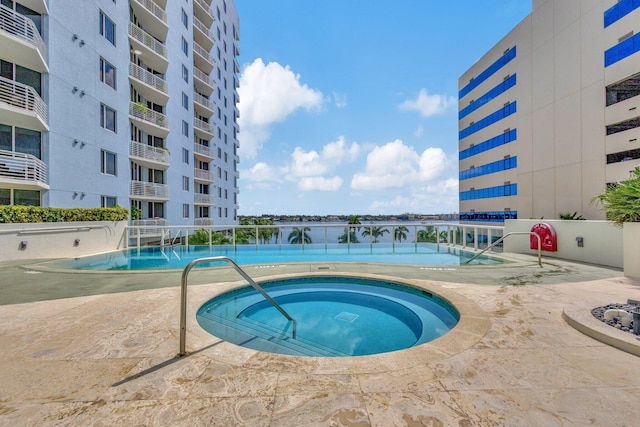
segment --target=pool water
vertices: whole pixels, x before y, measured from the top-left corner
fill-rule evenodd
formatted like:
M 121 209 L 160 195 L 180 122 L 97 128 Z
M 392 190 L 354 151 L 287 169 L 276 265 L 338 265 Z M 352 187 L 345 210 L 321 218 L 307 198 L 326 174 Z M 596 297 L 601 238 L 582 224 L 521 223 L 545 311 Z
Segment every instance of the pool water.
M 460 265 L 472 257 L 472 253 L 428 243 L 398 245 L 383 244 L 339 245 L 280 245 L 212 246 L 178 246 L 148 247 L 112 252 L 64 261 L 55 264 L 60 267 L 79 269 L 118 270 L 183 269 L 190 262 L 198 258 L 213 256 L 229 256 L 238 264 L 277 264 L 301 262 L 367 262 L 427 265 Z M 482 255 L 471 264 L 500 264 L 502 260 Z
M 198 311 L 196 317 L 201 327 L 211 334 L 231 343 L 257 350 L 290 355 L 337 357 L 344 356 L 360 356 L 395 351 L 426 343 L 441 336 L 454 327 L 459 318 L 458 312 L 447 302 L 429 292 L 396 283 L 370 279 L 347 277 L 304 277 L 272 281 L 261 284 L 265 290 L 297 323 L 296 338 L 292 338 L 293 326 L 281 313 L 252 288 L 246 287 L 223 294 L 205 303 Z

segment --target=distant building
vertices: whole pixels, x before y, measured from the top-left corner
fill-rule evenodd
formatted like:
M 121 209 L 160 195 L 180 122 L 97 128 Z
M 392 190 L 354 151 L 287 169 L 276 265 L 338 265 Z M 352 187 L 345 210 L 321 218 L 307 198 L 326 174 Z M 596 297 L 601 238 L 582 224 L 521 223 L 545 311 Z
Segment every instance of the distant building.
M 509 218 L 558 218 L 561 212 L 576 212 L 588 219 L 604 219 L 603 211 L 589 202 L 609 184 L 628 179 L 631 170 L 640 165 L 640 36 L 640 2 L 629 0 L 533 0 L 533 12 L 459 78 L 459 144 L 460 220 L 464 222 L 500 223 Z
M 2 0 L 0 7 L 0 204 L 38 205 L 56 207 L 88 207 L 111 206 L 138 207 L 142 218 L 159 218 L 178 225 L 232 224 L 237 222 L 238 72 L 239 19 L 232 0 L 194 0 L 178 1 L 156 0 Z

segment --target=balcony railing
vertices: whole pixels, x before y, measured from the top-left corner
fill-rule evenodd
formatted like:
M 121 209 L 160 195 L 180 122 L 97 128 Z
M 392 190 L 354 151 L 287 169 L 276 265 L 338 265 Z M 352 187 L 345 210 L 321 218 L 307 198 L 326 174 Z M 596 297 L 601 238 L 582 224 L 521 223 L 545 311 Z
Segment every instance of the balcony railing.
M 193 21 L 193 23 L 194 27 L 201 31 L 206 37 L 212 41 L 213 41 L 213 36 L 209 28 L 198 19 L 194 16 Z
M 0 178 L 6 178 L 37 183 L 47 184 L 47 165 L 41 160 L 32 155 L 4 150 L 0 150 Z
M 160 20 L 166 24 L 167 24 L 167 17 L 166 12 L 153 1 L 149 0 L 132 0 L 141 5 L 155 16 Z
M 166 59 L 167 57 L 167 53 L 165 45 L 160 42 L 139 27 L 134 24 L 135 23 L 129 22 L 129 35 L 155 52 L 161 56 Z
M 213 225 L 213 220 L 212 218 L 204 217 L 202 218 L 195 218 L 194 221 L 194 225 L 197 226 L 202 226 Z
M 130 181 L 130 196 L 135 198 L 138 197 L 142 198 L 159 199 L 168 199 L 168 186 L 164 184 L 160 184 L 148 182 L 136 181 Z
M 44 123 L 48 123 L 48 109 L 46 104 L 32 87 L 0 76 L 0 101 L 8 104 L 14 107 L 20 108 L 34 113 L 41 118 Z
M 212 134 L 213 130 L 210 123 L 204 122 L 204 121 L 197 118 L 194 118 L 194 127 L 199 130 Z
M 165 149 L 152 146 L 135 141 L 130 141 L 130 146 L 129 155 L 135 157 L 141 158 L 158 163 L 169 164 L 169 152 Z
M 130 101 L 129 114 L 130 115 L 141 120 L 143 120 L 164 128 L 168 128 L 168 118 L 163 114 L 157 112 L 141 104 Z
M 129 75 L 142 82 L 168 95 L 168 86 L 166 81 L 154 74 L 149 72 L 141 67 L 133 63 L 130 63 L 129 68 Z
M 214 180 L 214 175 L 212 171 L 195 168 L 194 169 L 194 178 L 196 179 L 208 181 L 213 182 Z
M 210 194 L 195 193 L 194 196 L 194 203 L 199 204 L 213 204 L 213 196 Z
M 215 87 L 212 79 L 206 74 L 200 70 L 196 68 L 193 71 L 194 77 L 195 77 L 202 81 L 206 84 L 211 87 Z
M 133 228 L 129 228 L 129 237 L 149 237 L 162 236 L 164 232 L 164 229 L 159 227 L 165 227 L 169 225 L 168 220 L 161 218 L 157 219 L 153 219 L 135 220 L 131 221 Z
M 32 20 L 22 15 L 3 5 L 0 5 L 0 29 L 35 46 L 46 63 L 47 59 L 46 46 L 37 28 Z
M 198 154 L 212 158 L 214 158 L 214 152 L 212 148 L 198 143 L 194 143 L 194 151 L 197 155 Z
M 214 106 L 212 102 L 208 99 L 201 95 L 197 93 L 193 93 L 194 100 L 195 102 L 205 107 L 209 110 L 214 111 Z
M 193 51 L 198 55 L 203 58 L 206 63 L 209 67 L 202 67 L 206 71 L 210 71 L 210 68 L 212 68 L 214 63 L 213 57 L 210 55 L 208 51 L 198 44 L 199 43 L 194 42 L 193 45 Z
M 194 5 L 198 5 L 204 12 L 211 22 L 213 22 L 214 18 L 210 10 L 210 6 L 205 1 L 201 0 L 194 0 Z

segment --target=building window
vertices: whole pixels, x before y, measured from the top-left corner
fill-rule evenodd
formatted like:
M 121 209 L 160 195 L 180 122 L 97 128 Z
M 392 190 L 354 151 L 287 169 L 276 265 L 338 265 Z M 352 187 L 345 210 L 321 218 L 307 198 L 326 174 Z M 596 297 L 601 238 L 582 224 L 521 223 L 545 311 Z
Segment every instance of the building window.
M 104 128 L 113 132 L 116 132 L 116 112 L 111 108 L 101 103 L 100 110 L 100 121 L 101 119 L 100 125 Z
M 218 147 L 217 150 L 217 157 L 220 159 L 222 156 L 222 151 L 220 147 Z
M 116 70 L 114 66 L 102 58 L 100 58 L 100 81 L 106 84 L 116 90 Z
M 640 158 L 640 149 L 634 149 L 626 151 L 609 154 L 606 157 L 606 163 L 609 164 L 635 160 Z
M 182 15 L 182 22 L 185 28 L 188 28 L 188 16 L 184 9 L 183 8 L 181 13 Z
M 606 87 L 606 106 L 609 106 L 636 96 L 640 95 L 640 73 L 633 75 L 622 81 L 613 84 Z
M 190 205 L 188 204 L 183 204 L 183 218 L 189 218 L 190 216 Z
M 187 83 L 189 82 L 189 72 L 186 66 L 183 63 L 182 68 L 182 76 L 183 80 Z
M 606 135 L 610 135 L 632 129 L 640 127 L 640 117 L 635 117 L 635 118 L 614 124 L 606 126 Z
M 103 208 L 107 208 L 116 207 L 117 205 L 117 198 L 113 196 L 103 196 L 105 195 L 101 196 L 101 207 Z
M 101 173 L 108 175 L 117 176 L 116 154 L 114 153 L 103 150 L 101 150 Z
M 185 55 L 188 56 L 188 49 L 189 49 L 187 40 L 183 37 L 182 38 L 182 50 Z
M 189 99 L 188 95 L 186 95 L 183 91 L 182 96 L 182 105 L 187 111 L 189 108 Z M 186 136 L 188 136 L 187 134 Z
M 183 136 L 189 137 L 189 126 L 187 122 L 186 121 L 182 121 L 182 132 Z
M 189 191 L 189 186 L 190 188 L 189 181 L 190 183 L 189 177 L 185 176 L 183 176 L 182 179 L 182 187 L 184 191 Z
M 112 20 L 105 15 L 101 10 L 100 12 L 100 34 L 104 37 L 115 46 L 115 25 Z
M 182 159 L 183 163 L 188 164 L 189 164 L 189 152 L 187 149 L 183 148 L 182 151 Z

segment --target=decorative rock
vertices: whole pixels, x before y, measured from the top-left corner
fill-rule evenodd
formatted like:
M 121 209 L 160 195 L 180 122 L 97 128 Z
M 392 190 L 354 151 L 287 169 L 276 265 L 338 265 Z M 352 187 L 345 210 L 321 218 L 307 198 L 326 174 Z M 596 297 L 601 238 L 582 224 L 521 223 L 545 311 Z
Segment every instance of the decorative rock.
M 601 307 L 595 307 L 591 312 L 594 317 L 610 326 L 614 327 L 619 330 L 633 334 L 633 321 L 629 321 L 625 316 L 611 316 L 611 311 L 605 318 L 605 314 L 609 311 L 615 310 L 617 311 L 631 313 L 639 309 L 637 307 L 629 304 L 614 303 Z

